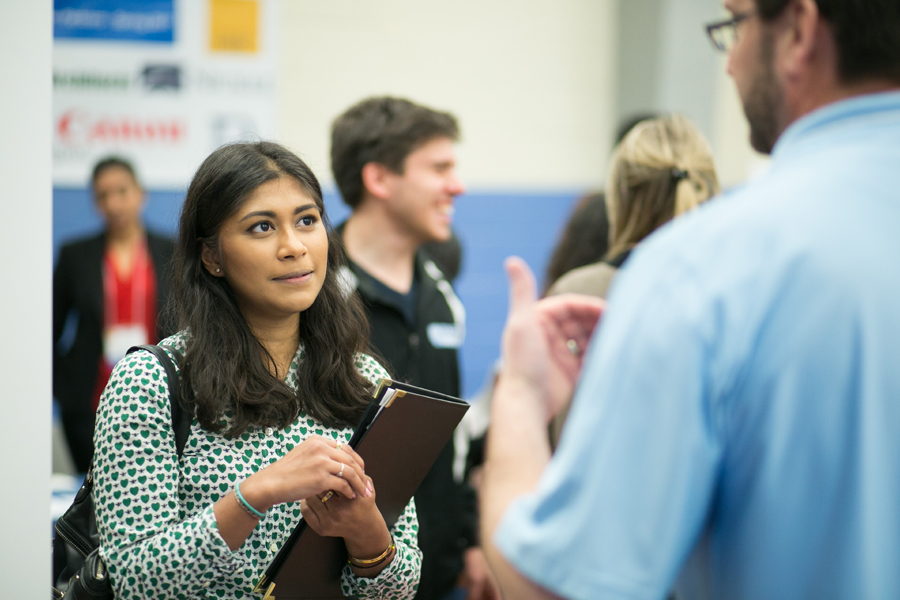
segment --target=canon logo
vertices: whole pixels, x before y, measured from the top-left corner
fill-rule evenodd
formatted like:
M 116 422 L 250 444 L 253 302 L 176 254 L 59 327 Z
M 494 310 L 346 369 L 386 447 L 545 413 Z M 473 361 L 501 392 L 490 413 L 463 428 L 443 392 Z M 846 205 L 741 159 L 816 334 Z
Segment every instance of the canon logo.
M 77 145 L 97 143 L 111 143 L 120 144 L 124 143 L 147 144 L 174 144 L 183 142 L 186 134 L 186 127 L 183 121 L 175 118 L 158 118 L 119 116 L 95 116 L 87 111 L 75 108 L 62 113 L 56 124 L 56 132 L 59 140 L 68 145 Z

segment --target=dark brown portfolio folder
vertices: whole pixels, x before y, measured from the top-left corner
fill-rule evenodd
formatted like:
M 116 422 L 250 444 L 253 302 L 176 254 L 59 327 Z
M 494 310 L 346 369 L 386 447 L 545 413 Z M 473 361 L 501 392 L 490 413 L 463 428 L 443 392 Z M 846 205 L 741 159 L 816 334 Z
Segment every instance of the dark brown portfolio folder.
M 406 384 L 383 379 L 349 443 L 365 461 L 365 470 L 375 484 L 377 505 L 389 528 L 396 522 L 443 448 L 451 439 L 455 429 L 470 406 L 462 400 Z M 276 556 L 255 588 L 256 592 L 266 592 L 266 598 L 311 600 L 341 598 L 340 574 L 348 559 L 342 538 L 321 537 L 301 521 Z

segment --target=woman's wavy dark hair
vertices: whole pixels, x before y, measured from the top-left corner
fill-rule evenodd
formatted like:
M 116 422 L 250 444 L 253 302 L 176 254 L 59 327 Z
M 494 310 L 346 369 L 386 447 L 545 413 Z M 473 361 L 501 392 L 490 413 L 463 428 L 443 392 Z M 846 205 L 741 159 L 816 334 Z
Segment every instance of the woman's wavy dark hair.
M 279 143 L 263 142 L 228 144 L 216 150 L 203 162 L 190 184 L 182 211 L 175 254 L 172 307 L 180 329 L 188 330 L 188 346 L 182 361 L 182 380 L 186 409 L 194 411 L 201 425 L 209 431 L 222 431 L 225 410 L 232 412 L 233 421 L 224 434 L 232 438 L 252 427 L 287 427 L 302 410 L 329 427 L 353 425 L 361 416 L 373 386 L 356 370 L 357 353 L 365 351 L 368 343 L 368 323 L 356 294 L 345 295 L 336 275 L 345 259 L 341 243 L 326 217 L 320 185 L 307 164 Z M 299 316 L 299 338 L 305 352 L 297 373 L 300 384 L 296 393 L 269 372 L 274 360 L 251 331 L 225 278 L 211 276 L 200 259 L 203 244 L 216 251 L 220 228 L 261 184 L 282 177 L 291 177 L 315 200 L 328 234 L 327 271 L 322 289 L 313 304 Z

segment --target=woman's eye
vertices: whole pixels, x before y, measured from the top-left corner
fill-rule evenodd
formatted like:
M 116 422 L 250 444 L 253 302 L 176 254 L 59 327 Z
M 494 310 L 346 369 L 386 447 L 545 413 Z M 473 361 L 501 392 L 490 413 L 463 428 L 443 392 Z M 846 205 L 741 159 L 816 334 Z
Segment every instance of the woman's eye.
M 264 233 L 272 230 L 273 228 L 271 224 L 266 222 L 262 222 L 254 225 L 250 230 L 251 232 L 260 233 Z
M 305 215 L 299 219 L 298 224 L 308 227 L 314 226 L 318 219 L 312 215 Z

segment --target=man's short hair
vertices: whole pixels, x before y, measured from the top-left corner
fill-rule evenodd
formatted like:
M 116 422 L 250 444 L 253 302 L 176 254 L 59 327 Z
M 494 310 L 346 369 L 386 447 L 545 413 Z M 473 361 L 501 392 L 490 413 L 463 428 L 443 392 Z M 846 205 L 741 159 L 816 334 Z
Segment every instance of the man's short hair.
M 888 79 L 900 84 L 900 0 L 816 0 L 821 15 L 831 26 L 838 50 L 838 70 L 840 78 L 847 84 L 869 79 Z M 772 21 L 780 15 L 791 0 L 756 0 L 757 11 L 762 21 Z
M 402 174 L 405 160 L 408 155 L 429 141 L 440 138 L 459 139 L 459 130 L 456 118 L 450 113 L 437 111 L 402 98 L 386 97 L 374 97 L 362 101 L 347 110 L 335 120 L 332 126 L 331 155 L 332 172 L 337 186 L 345 203 L 355 210 L 363 197 L 362 169 L 367 163 L 374 162 L 385 166 L 396 173 Z

